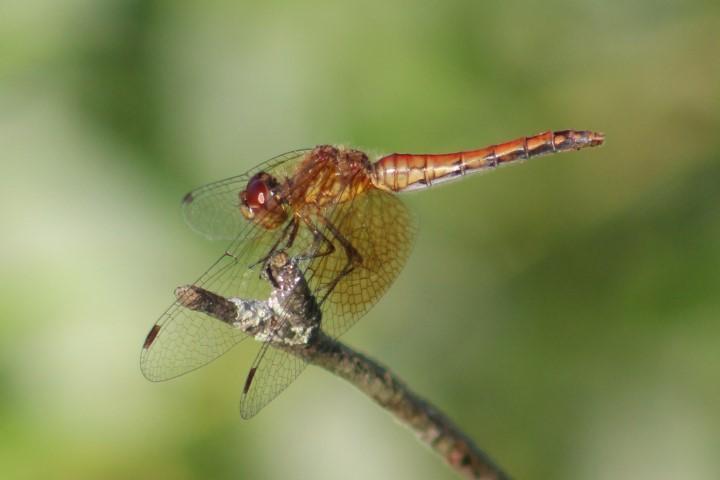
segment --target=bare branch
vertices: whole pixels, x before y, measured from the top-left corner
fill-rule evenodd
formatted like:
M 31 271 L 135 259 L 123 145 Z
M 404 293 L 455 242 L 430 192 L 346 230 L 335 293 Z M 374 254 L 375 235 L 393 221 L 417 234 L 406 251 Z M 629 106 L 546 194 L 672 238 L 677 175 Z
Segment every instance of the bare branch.
M 272 347 L 284 350 L 345 379 L 388 411 L 399 421 L 414 431 L 420 439 L 432 448 L 454 469 L 467 478 L 480 479 L 505 479 L 509 477 L 448 418 L 443 413 L 413 392 L 393 373 L 373 360 L 323 333 L 319 328 L 319 318 L 309 318 L 319 313 L 305 286 L 293 283 L 295 290 L 290 289 L 284 292 L 286 296 L 283 313 L 286 320 L 288 316 L 288 305 L 297 306 L 289 321 L 280 321 L 277 308 L 273 308 L 273 302 L 225 298 L 196 286 L 178 287 L 176 294 L 181 304 L 187 308 L 200 311 L 242 330 L 260 340 L 270 341 Z M 294 277 L 295 281 L 302 283 L 302 277 Z

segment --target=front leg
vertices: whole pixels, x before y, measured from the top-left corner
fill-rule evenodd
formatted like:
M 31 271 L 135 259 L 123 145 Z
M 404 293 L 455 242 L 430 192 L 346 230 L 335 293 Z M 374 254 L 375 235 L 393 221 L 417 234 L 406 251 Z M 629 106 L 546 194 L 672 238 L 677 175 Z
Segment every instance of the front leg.
M 248 269 L 252 269 L 261 263 L 263 266 L 261 272 L 266 270 L 268 261 L 279 251 L 286 251 L 291 247 L 294 242 L 298 232 L 299 224 L 297 217 L 292 217 L 288 223 L 283 229 L 280 235 L 266 255 L 255 262 L 249 265 Z M 287 240 L 283 248 L 279 248 L 281 243 L 286 239 Z

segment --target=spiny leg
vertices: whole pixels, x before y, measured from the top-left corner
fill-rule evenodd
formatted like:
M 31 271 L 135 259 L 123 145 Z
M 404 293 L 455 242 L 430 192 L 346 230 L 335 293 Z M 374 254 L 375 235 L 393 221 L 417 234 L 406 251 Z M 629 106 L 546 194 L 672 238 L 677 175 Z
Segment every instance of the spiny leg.
M 332 242 L 313 222 L 308 216 L 304 215 L 301 218 L 313 235 L 313 242 L 309 249 L 304 253 L 297 256 L 298 260 L 311 260 L 317 258 L 331 255 L 335 250 L 335 246 Z M 324 244 L 326 250 L 322 251 L 320 250 Z
M 322 215 L 317 216 L 323 224 L 332 234 L 335 238 L 342 246 L 345 252 L 347 259 L 346 264 L 336 277 L 325 286 L 325 291 L 319 302 L 322 305 L 338 284 L 340 280 L 352 272 L 358 266 L 362 264 L 363 260 L 362 256 L 347 238 L 333 225 L 331 221 Z
M 293 217 L 283 229 L 281 235 L 273 245 L 267 254 L 260 259 L 248 266 L 249 270 L 260 264 L 263 264 L 263 269 L 261 271 L 265 270 L 267 263 L 275 254 L 279 250 L 286 250 L 290 248 L 294 242 L 298 231 L 299 225 L 296 217 Z M 287 236 L 287 241 L 283 249 L 279 249 L 280 245 Z

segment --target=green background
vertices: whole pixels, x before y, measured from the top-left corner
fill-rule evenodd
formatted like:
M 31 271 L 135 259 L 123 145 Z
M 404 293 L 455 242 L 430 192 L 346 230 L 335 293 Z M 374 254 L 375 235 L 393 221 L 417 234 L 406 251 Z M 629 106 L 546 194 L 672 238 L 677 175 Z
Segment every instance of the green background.
M 167 383 L 151 384 L 139 372 L 138 359 L 143 336 L 172 299 L 173 288 L 197 277 L 224 250 L 224 244 L 204 241 L 182 223 L 178 200 L 193 187 L 241 172 L 278 153 L 321 143 L 344 143 L 375 152 L 442 152 L 475 148 L 550 129 L 593 129 L 607 133 L 607 146 L 536 161 L 404 197 L 421 223 L 417 244 L 406 268 L 384 299 L 344 337 L 347 342 L 384 363 L 457 422 L 515 478 L 660 479 L 720 478 L 720 24 L 720 4 L 715 1 L 369 1 L 157 2 L 74 0 L 39 2 L 12 0 L 0 3 L 0 474 L 4 479 L 407 478 L 456 478 L 435 455 L 352 386 L 313 367 L 256 418 L 242 422 L 236 405 L 256 345 L 246 344 L 201 370 Z

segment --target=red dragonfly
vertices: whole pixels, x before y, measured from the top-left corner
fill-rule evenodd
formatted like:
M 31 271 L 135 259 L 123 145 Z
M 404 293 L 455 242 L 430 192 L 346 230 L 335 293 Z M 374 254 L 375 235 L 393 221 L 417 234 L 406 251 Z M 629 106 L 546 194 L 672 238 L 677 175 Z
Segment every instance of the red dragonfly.
M 299 263 L 304 277 L 322 312 L 321 329 L 336 338 L 345 332 L 378 301 L 400 272 L 411 250 L 415 229 L 411 214 L 396 193 L 428 188 L 470 174 L 539 156 L 601 145 L 604 140 L 603 134 L 590 131 L 563 130 L 547 132 L 476 150 L 445 154 L 391 154 L 372 162 L 362 151 L 327 145 L 287 153 L 259 165 L 244 174 L 206 185 L 186 194 L 182 203 L 185 218 L 193 229 L 211 239 L 232 239 L 226 252 L 193 284 L 223 297 L 266 300 L 273 288 L 263 274 L 270 259 L 281 252 Z M 145 339 L 141 355 L 141 370 L 150 381 L 161 381 L 176 377 L 207 364 L 247 337 L 242 331 L 199 311 L 187 309 L 177 300 L 162 314 Z M 261 348 L 248 375 L 241 401 L 241 414 L 245 419 L 254 415 L 281 392 L 302 372 L 307 362 L 280 349 L 268 348 L 269 340 Z

